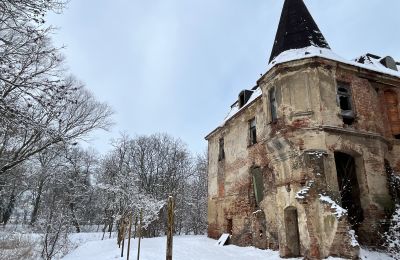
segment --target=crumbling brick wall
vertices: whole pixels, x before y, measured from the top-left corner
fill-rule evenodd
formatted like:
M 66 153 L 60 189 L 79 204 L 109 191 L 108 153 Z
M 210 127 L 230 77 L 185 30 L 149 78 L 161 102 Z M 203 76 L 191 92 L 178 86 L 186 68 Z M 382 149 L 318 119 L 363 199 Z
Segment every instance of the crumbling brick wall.
M 348 154 L 355 158 L 357 179 L 360 192 L 361 204 L 365 217 L 358 230 L 362 236 L 359 242 L 369 245 L 377 245 L 378 239 L 379 220 L 386 217 L 385 211 L 390 200 L 384 168 L 384 161 L 388 160 L 395 169 L 400 173 L 400 141 L 394 139 L 389 130 L 388 120 L 383 116 L 385 112 L 381 91 L 390 86 L 375 82 L 378 75 L 372 75 L 360 70 L 355 70 L 346 65 L 340 65 L 335 62 L 318 58 L 306 59 L 276 66 L 258 82 L 264 94 L 251 105 L 243 109 L 209 138 L 209 236 L 215 238 L 225 232 L 229 232 L 228 223 L 232 224 L 232 243 L 240 245 L 252 245 L 262 248 L 279 249 L 282 257 L 291 255 L 285 227 L 285 209 L 291 207 L 297 211 L 300 246 L 300 254 L 311 259 L 318 259 L 332 255 L 347 257 L 355 257 L 358 253 L 358 247 L 352 244 L 351 227 L 346 215 L 338 216 L 332 210 L 333 204 L 340 207 L 341 203 L 341 195 L 335 163 L 335 153 L 340 152 Z M 351 88 L 356 118 L 352 125 L 346 125 L 342 119 L 336 99 L 337 81 L 347 82 Z M 263 168 L 264 186 L 264 197 L 260 204 L 256 205 L 250 169 L 255 166 Z M 268 92 L 271 87 L 275 88 L 278 108 L 278 120 L 272 123 L 268 105 Z M 257 117 L 257 145 L 248 145 L 248 120 Z M 218 156 L 218 138 L 225 138 L 226 159 L 222 162 L 218 162 L 214 159 Z M 321 195 L 331 199 L 332 204 L 321 201 Z M 302 199 L 297 196 L 308 187 L 306 196 Z

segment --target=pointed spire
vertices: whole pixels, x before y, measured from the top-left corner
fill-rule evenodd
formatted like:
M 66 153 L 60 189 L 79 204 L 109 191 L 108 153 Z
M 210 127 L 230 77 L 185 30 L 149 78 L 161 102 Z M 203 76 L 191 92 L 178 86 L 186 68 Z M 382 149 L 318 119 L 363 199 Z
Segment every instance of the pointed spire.
M 285 0 L 274 44 L 270 58 L 270 62 L 282 52 L 292 49 L 298 49 L 313 46 L 330 49 L 329 45 L 322 34 L 303 1 L 304 0 Z

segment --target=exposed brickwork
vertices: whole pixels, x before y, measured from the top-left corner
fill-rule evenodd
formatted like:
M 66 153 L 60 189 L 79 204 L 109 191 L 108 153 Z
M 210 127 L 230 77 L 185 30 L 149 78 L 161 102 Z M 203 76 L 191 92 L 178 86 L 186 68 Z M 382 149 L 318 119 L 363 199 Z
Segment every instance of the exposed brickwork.
M 359 251 L 359 247 L 357 246 L 352 246 L 350 234 L 349 236 L 349 224 L 345 218 L 343 218 L 338 222 L 338 226 L 335 235 L 335 237 L 330 249 L 330 255 L 333 256 L 345 258 L 350 259 L 358 259 Z
M 218 167 L 217 177 L 218 193 L 218 197 L 223 197 L 225 194 L 225 161 L 220 161 Z
M 305 210 L 306 216 L 306 222 L 310 240 L 311 243 L 309 248 L 304 248 L 304 255 L 306 259 L 322 259 L 320 250 L 321 246 L 319 240 L 318 227 L 315 225 L 319 225 L 313 221 L 315 216 L 316 211 L 313 205 L 313 201 L 318 200 L 321 189 L 326 189 L 326 184 L 324 180 L 325 173 L 324 172 L 324 159 L 322 153 L 315 152 L 305 153 L 305 167 L 311 170 L 312 176 L 308 178 L 313 181 L 312 185 L 308 185 L 309 189 L 306 198 L 300 200 Z
M 313 213 L 314 211 L 310 206 L 312 205 L 307 205 L 305 202 L 305 207 L 307 218 L 307 227 L 311 243 L 310 248 L 305 250 L 305 254 L 304 255 L 309 259 L 321 259 L 320 246 L 318 239 L 318 234 L 316 228 L 313 226 L 315 225 L 313 221 L 312 222 L 313 217 Z M 314 198 L 317 196 L 314 194 L 309 198 Z
M 378 112 L 382 115 L 388 114 L 387 113 L 387 111 L 385 103 L 384 89 L 381 89 L 381 85 L 375 85 L 374 87 L 378 90 L 378 94 L 379 110 L 376 112 Z M 380 120 L 381 120 L 381 124 L 378 127 L 378 129 L 379 133 L 380 133 L 386 137 L 391 137 L 391 128 L 390 123 L 387 117 L 381 117 Z
M 278 91 L 278 121 L 270 123 L 269 110 L 264 111 L 268 99 L 264 97 L 247 108 L 241 110 L 238 115 L 209 137 L 209 144 L 217 143 L 222 134 L 226 141 L 226 159 L 223 163 L 209 165 L 210 176 L 216 176 L 217 185 L 211 185 L 213 194 L 219 194 L 219 199 L 215 206 L 216 213 L 209 219 L 209 236 L 215 238 L 227 231 L 227 221 L 231 218 L 233 225 L 231 242 L 241 246 L 253 245 L 259 248 L 279 249 L 282 257 L 291 255 L 286 235 L 294 235 L 285 229 L 284 211 L 289 207 L 296 209 L 298 216 L 298 227 L 300 235 L 300 254 L 307 259 L 323 259 L 330 255 L 356 259 L 359 252 L 358 246 L 352 246 L 350 232 L 352 228 L 346 215 L 338 218 L 332 205 L 321 202 L 320 195 L 328 196 L 340 205 L 342 200 L 336 168 L 335 152 L 345 153 L 354 158 L 362 210 L 365 218 L 358 226 L 359 242 L 364 245 L 377 246 L 380 242 L 379 234 L 382 220 L 386 218 L 385 208 L 388 198 L 385 173 L 383 167 L 385 159 L 389 160 L 397 172 L 400 172 L 400 141 L 394 140 L 391 134 L 389 122 L 385 117 L 385 109 L 383 91 L 388 88 L 393 88 L 393 84 L 376 83 L 379 75 L 350 69 L 331 61 L 318 58 L 314 58 L 307 61 L 295 61 L 289 64 L 278 65 L 265 80 L 258 82 L 264 93 L 268 93 L 269 87 L 274 86 Z M 343 123 L 336 101 L 337 81 L 347 82 L 351 88 L 352 100 L 356 114 L 356 121 L 350 126 Z M 252 167 L 260 167 L 263 173 L 264 199 L 257 207 L 256 203 L 251 172 Z M 250 146 L 248 140 L 248 121 L 257 116 L 257 143 Z M 296 193 L 309 187 L 303 199 L 298 198 Z M 211 149 L 209 156 L 217 156 L 218 151 Z M 298 102 L 299 98 L 310 103 L 305 105 Z M 302 111 L 296 111 L 297 107 L 302 107 Z
M 208 237 L 215 239 L 218 239 L 222 234 L 222 233 L 219 228 L 219 225 L 215 223 L 213 224 L 209 224 L 208 227 L 208 231 L 207 229 L 208 235 Z
M 360 234 L 358 239 L 361 244 L 374 247 L 378 247 L 382 245 L 375 242 L 380 241 L 380 235 L 381 221 L 385 220 L 388 216 L 386 215 L 384 211 L 375 206 L 376 205 L 371 204 L 368 209 L 364 210 L 364 214 L 366 217 L 362 224 L 360 225 L 358 233 Z
M 394 170 L 398 173 L 400 173 L 400 160 L 399 160 L 394 168 Z
M 269 248 L 268 247 L 268 242 L 266 232 L 266 223 L 265 216 L 264 212 L 260 211 L 257 211 L 252 214 L 251 220 L 252 222 L 251 228 L 252 232 L 252 244 L 256 247 L 263 249 Z
M 301 119 L 297 119 L 293 121 L 292 122 L 290 125 L 291 128 L 296 128 L 294 129 L 303 128 L 309 127 L 310 123 L 310 122 L 309 118 L 303 118 Z
M 336 76 L 338 81 L 342 81 L 350 84 L 353 98 L 353 103 L 356 109 L 356 119 L 355 123 L 353 127 L 358 130 L 366 131 L 375 132 L 383 134 L 381 126 L 382 124 L 381 119 L 379 98 L 378 100 L 377 96 L 376 92 L 368 80 L 358 77 L 352 72 L 348 72 L 343 70 L 339 70 Z

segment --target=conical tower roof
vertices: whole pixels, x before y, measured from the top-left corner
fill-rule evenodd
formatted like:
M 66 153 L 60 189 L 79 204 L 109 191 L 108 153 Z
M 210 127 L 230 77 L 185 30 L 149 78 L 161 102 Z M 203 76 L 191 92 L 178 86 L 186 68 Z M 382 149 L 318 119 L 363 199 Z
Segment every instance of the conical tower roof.
M 329 45 L 315 22 L 303 1 L 304 0 L 285 0 L 275 40 L 269 62 L 270 62 L 282 52 L 292 49 L 298 49 L 313 46 L 330 49 Z

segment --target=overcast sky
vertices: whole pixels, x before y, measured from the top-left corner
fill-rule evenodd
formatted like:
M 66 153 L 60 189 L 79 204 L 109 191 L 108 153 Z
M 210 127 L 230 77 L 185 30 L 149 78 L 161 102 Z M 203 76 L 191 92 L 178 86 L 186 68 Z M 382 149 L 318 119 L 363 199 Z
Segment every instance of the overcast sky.
M 254 86 L 261 73 L 265 73 L 284 0 L 70 0 L 68 7 L 61 15 L 49 15 L 48 22 L 60 28 L 53 38 L 57 46 L 66 45 L 64 52 L 71 72 L 88 86 L 98 99 L 111 105 L 116 113 L 114 117 L 115 125 L 110 133 L 100 132 L 94 134 L 91 145 L 101 152 L 110 150 L 109 139 L 118 137 L 122 131 L 131 135 L 165 132 L 182 139 L 193 152 L 203 152 L 207 147 L 203 137 L 220 124 L 240 91 Z M 400 61 L 400 0 L 304 0 L 310 11 L 334 52 L 350 60 L 367 52 L 379 55 L 390 55 Z

